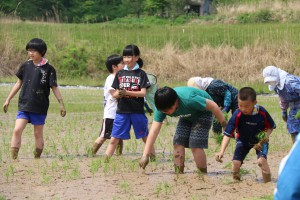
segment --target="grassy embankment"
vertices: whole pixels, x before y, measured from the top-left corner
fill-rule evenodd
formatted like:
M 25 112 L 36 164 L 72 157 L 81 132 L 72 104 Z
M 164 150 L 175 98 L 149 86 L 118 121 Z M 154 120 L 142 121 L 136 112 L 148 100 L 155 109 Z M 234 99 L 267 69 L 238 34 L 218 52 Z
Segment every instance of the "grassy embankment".
M 184 84 L 190 76 L 209 76 L 222 79 L 238 87 L 249 85 L 254 87 L 260 92 L 267 92 L 267 87 L 262 85 L 262 69 L 267 65 L 275 65 L 297 75 L 300 74 L 298 67 L 299 61 L 299 37 L 300 25 L 292 23 L 246 24 L 190 24 L 173 26 L 169 25 L 160 25 L 104 24 L 54 24 L 12 21 L 7 23 L 2 21 L 0 28 L 0 51 L 1 57 L 0 82 L 15 82 L 13 75 L 17 69 L 18 65 L 26 59 L 25 45 L 32 37 L 39 37 L 44 39 L 48 45 L 47 57 L 57 70 L 61 84 L 82 85 L 103 85 L 107 73 L 104 64 L 105 57 L 113 53 L 121 53 L 125 45 L 133 43 L 138 45 L 141 49 L 142 57 L 145 63 L 144 70 L 158 75 L 161 86 L 166 84 L 174 86 Z

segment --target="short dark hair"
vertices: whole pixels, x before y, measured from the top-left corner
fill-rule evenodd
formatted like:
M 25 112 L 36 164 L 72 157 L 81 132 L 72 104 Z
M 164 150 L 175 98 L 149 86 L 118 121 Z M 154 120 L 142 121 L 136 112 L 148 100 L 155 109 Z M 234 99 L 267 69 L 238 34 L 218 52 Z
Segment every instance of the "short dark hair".
M 108 56 L 105 63 L 107 69 L 110 73 L 114 73 L 113 72 L 112 66 L 114 65 L 117 66 L 123 59 L 123 57 L 119 55 L 115 54 Z
M 140 52 L 139 48 L 135 45 L 131 44 L 132 45 L 128 45 L 124 48 L 123 52 L 123 56 L 140 56 Z M 137 62 L 140 68 L 144 67 L 143 66 L 143 60 L 139 57 L 138 61 Z
M 41 39 L 38 38 L 34 38 L 28 42 L 26 46 L 26 50 L 31 49 L 36 50 L 38 52 L 43 56 L 44 56 L 47 50 L 47 46 L 45 42 Z
M 169 87 L 165 86 L 165 87 L 160 88 L 156 91 L 154 99 L 155 101 L 155 105 L 157 109 L 163 111 L 168 109 L 172 107 L 178 98 L 178 96 L 175 90 Z
M 238 98 L 243 101 L 245 101 L 249 99 L 253 101 L 257 100 L 256 99 L 256 93 L 254 89 L 250 87 L 244 87 L 240 89 L 238 94 Z

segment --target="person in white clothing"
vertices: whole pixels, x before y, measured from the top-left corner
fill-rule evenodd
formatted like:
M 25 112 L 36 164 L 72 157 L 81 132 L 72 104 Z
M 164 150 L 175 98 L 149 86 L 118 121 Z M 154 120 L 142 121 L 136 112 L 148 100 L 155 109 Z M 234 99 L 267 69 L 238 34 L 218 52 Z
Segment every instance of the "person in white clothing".
M 95 155 L 99 149 L 106 140 L 111 138 L 111 134 L 114 121 L 116 114 L 117 106 L 118 102 L 116 98 L 112 97 L 111 92 L 109 91 L 114 90 L 111 86 L 115 77 L 116 73 L 124 67 L 123 61 L 123 57 L 115 54 L 108 57 L 105 63 L 107 68 L 110 73 L 110 74 L 106 79 L 104 89 L 104 110 L 102 126 L 99 136 L 95 141 L 93 145 L 92 154 Z M 122 154 L 123 144 L 123 140 L 120 140 L 120 141 L 117 148 L 117 154 L 121 155 Z

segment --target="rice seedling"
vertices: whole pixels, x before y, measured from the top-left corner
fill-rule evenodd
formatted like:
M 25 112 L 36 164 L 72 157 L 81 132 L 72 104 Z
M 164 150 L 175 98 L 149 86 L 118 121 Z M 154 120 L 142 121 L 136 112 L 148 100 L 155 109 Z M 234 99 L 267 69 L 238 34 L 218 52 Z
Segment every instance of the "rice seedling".
M 4 195 L 0 195 L 0 200 L 6 200 L 6 199 Z
M 295 116 L 296 119 L 299 119 L 300 117 L 300 110 L 298 110 Z
M 155 191 L 156 197 L 159 198 L 160 196 L 160 194 L 163 190 L 163 185 L 160 181 L 157 185 L 156 183 Z
M 50 177 L 52 176 L 48 176 L 47 173 L 47 169 L 43 169 L 42 172 L 42 183 L 45 183 L 46 184 L 50 182 L 52 178 Z
M 13 176 L 14 176 L 14 169 L 15 171 L 13 164 L 9 164 L 6 168 L 5 167 L 4 174 L 6 178 L 6 182 L 8 182 L 10 177 Z
M 77 180 L 75 179 L 80 179 L 81 178 L 80 173 L 79 166 L 77 163 L 75 166 L 71 171 L 68 177 L 70 178 L 68 179 Z
M 122 179 L 120 185 L 120 187 L 124 193 L 128 193 L 130 189 L 131 186 L 129 185 L 131 184 L 127 183 L 129 182 L 124 179 Z
M 100 171 L 99 170 L 102 166 L 102 158 L 97 158 L 99 159 L 93 160 L 91 162 L 90 167 L 90 171 L 93 175 L 94 176 L 96 172 Z

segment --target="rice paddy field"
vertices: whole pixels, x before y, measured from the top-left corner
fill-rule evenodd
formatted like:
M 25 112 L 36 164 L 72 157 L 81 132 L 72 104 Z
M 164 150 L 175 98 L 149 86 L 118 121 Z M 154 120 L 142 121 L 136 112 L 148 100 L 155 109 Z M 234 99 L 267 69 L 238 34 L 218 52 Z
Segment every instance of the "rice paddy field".
M 155 144 L 157 155 L 157 160 L 149 164 L 143 174 L 138 165 L 144 146 L 141 140 L 132 139 L 125 141 L 123 155 L 113 157 L 108 164 L 104 162 L 104 155 L 108 141 L 100 149 L 95 157 L 91 156 L 90 149 L 94 141 L 98 137 L 101 126 L 103 107 L 103 91 L 99 88 L 60 88 L 66 105 L 67 113 L 65 118 L 60 117 L 58 104 L 52 93 L 50 100 L 50 106 L 44 131 L 45 147 L 41 159 L 34 159 L 33 153 L 34 145 L 33 127 L 29 124 L 23 133 L 22 144 L 17 162 L 10 159 L 10 143 L 17 110 L 17 95 L 12 101 L 7 114 L 0 112 L 0 199 L 248 199 L 273 199 L 273 193 L 276 183 L 279 162 L 288 152 L 292 145 L 291 141 L 281 117 L 281 112 L 279 108 L 277 97 L 272 95 L 258 95 L 258 103 L 267 109 L 275 121 L 277 125 L 270 138 L 270 145 L 268 160 L 272 174 L 272 183 L 263 184 L 260 170 L 256 163 L 256 156 L 254 151 L 250 152 L 242 167 L 242 182 L 233 183 L 231 176 L 231 161 L 234 149 L 234 141 L 232 140 L 225 154 L 223 163 L 216 162 L 214 158 L 215 153 L 219 152 L 220 146 L 212 132 L 209 138 L 209 147 L 206 151 L 208 162 L 208 175 L 197 173 L 191 152 L 186 148 L 185 174 L 175 174 L 173 166 L 173 151 L 172 140 L 178 118 L 169 118 L 169 125 L 164 124 Z M 13 85 L 1 85 L 0 90 L 0 102 L 4 102 Z M 153 121 L 152 116 L 148 116 L 149 122 Z
M 27 42 L 34 37 L 44 38 L 48 46 L 46 56 L 57 71 L 59 85 L 76 85 L 103 86 L 107 73 L 103 62 L 109 54 L 121 54 L 125 45 L 133 43 L 139 46 L 144 63 L 143 69 L 147 72 L 157 75 L 159 85 L 177 86 L 184 85 L 191 76 L 211 77 L 223 80 L 238 88 L 251 85 L 259 94 L 258 103 L 266 108 L 273 118 L 277 126 L 270 138 L 268 160 L 272 175 L 272 182 L 263 184 L 260 169 L 257 165 L 255 152 L 251 151 L 242 166 L 242 182 L 232 182 L 231 171 L 231 161 L 235 145 L 233 139 L 225 153 L 223 163 L 216 162 L 214 156 L 220 149 L 219 138 L 210 133 L 209 146 L 206 152 L 208 163 L 208 175 L 197 173 L 192 153 L 186 148 L 185 174 L 174 174 L 173 159 L 173 136 L 176 128 L 177 118 L 168 118 L 170 123 L 164 124 L 155 144 L 158 160 L 149 164 L 143 174 L 138 165 L 144 147 L 143 141 L 133 138 L 124 142 L 123 156 L 114 156 L 108 163 L 103 162 L 108 140 L 100 149 L 94 158 L 91 154 L 91 148 L 101 129 L 103 109 L 103 92 L 102 88 L 60 87 L 67 111 L 66 117 L 60 117 L 58 103 L 51 92 L 50 105 L 44 130 L 45 147 L 41 159 L 33 159 L 34 142 L 33 127 L 29 124 L 23 133 L 19 159 L 14 162 L 10 157 L 10 144 L 16 116 L 18 95 L 11 101 L 8 113 L 0 112 L 0 200 L 15 199 L 128 199 L 191 199 L 195 200 L 234 199 L 252 200 L 273 199 L 273 192 L 276 185 L 279 162 L 293 146 L 282 119 L 277 97 L 268 91 L 267 86 L 263 84 L 262 71 L 265 66 L 273 64 L 299 77 L 300 27 L 298 21 L 242 24 L 228 23 L 203 23 L 193 22 L 182 25 L 165 24 L 157 25 L 122 23 L 82 24 L 62 24 L 24 21 L 0 18 L 0 106 L 4 103 L 16 79 L 14 75 L 19 65 L 27 59 L 25 48 Z M 218 13 L 234 13 L 244 9 L 253 11 L 257 10 L 257 4 L 243 7 L 226 7 Z M 297 15 L 299 8 L 297 1 L 291 1 Z M 148 115 L 150 129 L 152 116 Z M 285 14 L 281 6 L 279 15 Z M 268 8 L 270 4 L 264 4 Z

